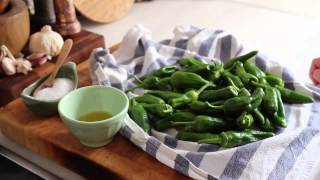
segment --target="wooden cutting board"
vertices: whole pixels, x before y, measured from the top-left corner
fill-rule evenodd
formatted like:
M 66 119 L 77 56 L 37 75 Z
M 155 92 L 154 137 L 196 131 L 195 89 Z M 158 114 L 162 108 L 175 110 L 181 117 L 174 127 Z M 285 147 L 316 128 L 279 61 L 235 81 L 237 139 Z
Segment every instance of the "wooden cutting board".
M 128 140 L 118 134 L 111 143 L 103 147 L 94 149 L 85 147 L 70 133 L 58 116 L 45 118 L 34 115 L 24 105 L 20 97 L 12 102 L 0 109 L 0 128 L 3 134 L 14 141 L 58 163 L 63 166 L 72 170 L 89 179 L 119 179 L 117 178 L 126 179 L 188 179 L 184 175 L 180 174 L 176 171 L 162 164 L 152 157 L 137 147 Z M 91 84 L 88 72 L 89 61 L 85 61 L 78 65 L 79 86 L 86 86 Z
M 134 2 L 134 0 L 74 0 L 74 4 L 77 10 L 85 17 L 95 22 L 104 23 L 108 23 L 116 20 L 120 18 L 125 15 L 130 8 Z
M 46 75 L 53 70 L 54 66 L 55 60 L 50 61 L 44 65 L 36 68 L 31 72 L 27 75 L 19 74 L 11 76 L 6 76 L 0 77 L 0 107 L 15 99 L 20 96 L 21 91 L 27 86 L 41 77 Z M 87 59 L 93 49 L 100 47 L 105 47 L 104 38 L 103 36 L 98 34 L 87 31 L 83 31 L 78 34 L 68 37 L 73 39 L 74 43 L 73 47 L 68 58 L 73 61 L 77 63 L 77 64 Z

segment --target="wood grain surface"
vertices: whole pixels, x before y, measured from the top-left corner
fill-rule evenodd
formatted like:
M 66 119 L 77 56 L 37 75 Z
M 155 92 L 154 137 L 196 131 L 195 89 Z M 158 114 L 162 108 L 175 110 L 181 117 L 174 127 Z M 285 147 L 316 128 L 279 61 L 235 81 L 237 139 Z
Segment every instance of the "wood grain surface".
M 74 0 L 74 4 L 77 10 L 85 17 L 95 22 L 104 23 L 108 23 L 116 20 L 120 18 L 125 15 L 130 8 L 134 2 L 134 0 L 89 0 L 91 1 L 85 0 Z
M 26 108 L 20 98 L 19 98 L 0 109 L 0 128 L 3 134 L 9 138 L 46 157 L 72 170 L 89 179 L 98 179 L 107 178 L 118 179 L 188 179 L 184 175 L 180 174 L 176 171 L 162 164 L 152 157 L 137 147 L 128 140 L 118 134 L 110 144 L 100 148 L 88 148 L 83 146 L 68 130 L 58 116 L 43 118 L 35 115 Z M 78 65 L 79 86 L 86 86 L 91 84 L 88 69 L 89 62 L 85 61 Z
M 24 2 L 21 0 L 11 0 L 7 11 L 2 14 L 0 14 L 0 45 L 6 45 L 13 54 L 15 54 L 21 51 L 27 42 L 29 38 L 30 30 L 29 14 L 28 9 Z
M 18 74 L 11 76 L 6 76 L 0 77 L 0 107 L 20 96 L 21 91 L 27 86 L 38 79 L 48 74 L 53 70 L 54 66 L 55 60 L 53 60 L 42 66 L 34 68 L 34 70 L 27 75 Z M 104 39 L 101 35 L 86 31 L 83 31 L 76 35 L 65 37 L 73 39 L 74 43 L 73 47 L 70 54 L 68 58 L 78 64 L 88 58 L 92 50 L 99 47 L 105 47 Z

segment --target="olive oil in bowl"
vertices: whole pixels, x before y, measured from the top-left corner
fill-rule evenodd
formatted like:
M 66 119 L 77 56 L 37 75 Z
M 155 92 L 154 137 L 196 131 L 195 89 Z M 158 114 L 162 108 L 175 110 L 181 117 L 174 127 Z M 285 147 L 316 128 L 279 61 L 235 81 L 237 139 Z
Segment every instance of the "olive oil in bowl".
M 99 112 L 93 112 L 89 113 L 79 116 L 78 120 L 80 121 L 89 122 L 95 122 L 104 120 L 108 119 L 112 117 L 113 116 L 106 112 L 102 112 L 103 111 Z

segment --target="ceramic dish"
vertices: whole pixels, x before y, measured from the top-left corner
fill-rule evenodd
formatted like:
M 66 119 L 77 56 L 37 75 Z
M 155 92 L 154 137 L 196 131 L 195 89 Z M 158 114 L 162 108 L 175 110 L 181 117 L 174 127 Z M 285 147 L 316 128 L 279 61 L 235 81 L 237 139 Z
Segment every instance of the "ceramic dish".
M 45 116 L 50 116 L 58 113 L 57 108 L 59 102 L 61 98 L 57 100 L 49 101 L 39 100 L 32 96 L 34 89 L 39 86 L 39 84 L 43 82 L 49 76 L 47 76 L 43 78 L 38 80 L 27 87 L 22 91 L 21 96 L 25 105 L 33 112 L 38 115 Z M 76 64 L 72 62 L 67 63 L 61 67 L 57 75 L 57 78 L 67 78 L 72 80 L 73 84 L 73 90 L 77 88 L 78 80 L 76 65 Z
M 100 147 L 105 145 L 111 142 L 114 136 L 119 130 L 122 127 L 125 116 L 126 117 L 129 104 L 129 100 L 124 92 L 116 88 L 96 85 L 98 86 L 92 86 L 80 88 L 74 91 L 63 97 L 59 103 L 58 108 L 60 116 L 68 128 L 80 141 L 84 145 L 90 147 Z M 79 118 L 85 114 L 92 113 L 94 112 L 103 112 L 107 113 L 111 115 L 111 117 L 94 122 L 80 121 Z

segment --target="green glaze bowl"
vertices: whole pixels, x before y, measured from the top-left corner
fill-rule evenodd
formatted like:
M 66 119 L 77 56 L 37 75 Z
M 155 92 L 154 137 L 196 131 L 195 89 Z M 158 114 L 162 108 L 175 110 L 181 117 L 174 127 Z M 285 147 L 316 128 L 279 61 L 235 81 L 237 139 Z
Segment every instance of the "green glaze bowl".
M 100 147 L 105 145 L 111 142 L 114 136 L 119 130 L 122 126 L 128 110 L 129 101 L 125 93 L 118 89 L 112 87 L 100 86 L 88 86 L 76 90 L 63 97 L 59 103 L 58 108 L 60 116 L 65 124 L 74 136 L 79 139 L 82 144 L 89 147 Z M 105 112 L 113 116 L 107 119 L 93 122 L 79 121 L 79 117 L 94 112 Z
M 41 116 L 49 116 L 54 115 L 58 113 L 58 104 L 60 99 L 58 100 L 49 101 L 39 100 L 32 96 L 33 92 L 39 85 L 41 83 L 46 79 L 49 77 L 47 76 L 43 78 L 38 80 L 27 87 L 22 91 L 21 96 L 24 103 L 28 108 L 30 110 L 34 113 Z M 73 89 L 77 89 L 78 79 L 76 65 L 76 64 L 72 62 L 69 62 L 65 64 L 59 69 L 57 76 L 57 78 L 68 78 L 72 80 L 73 84 Z

